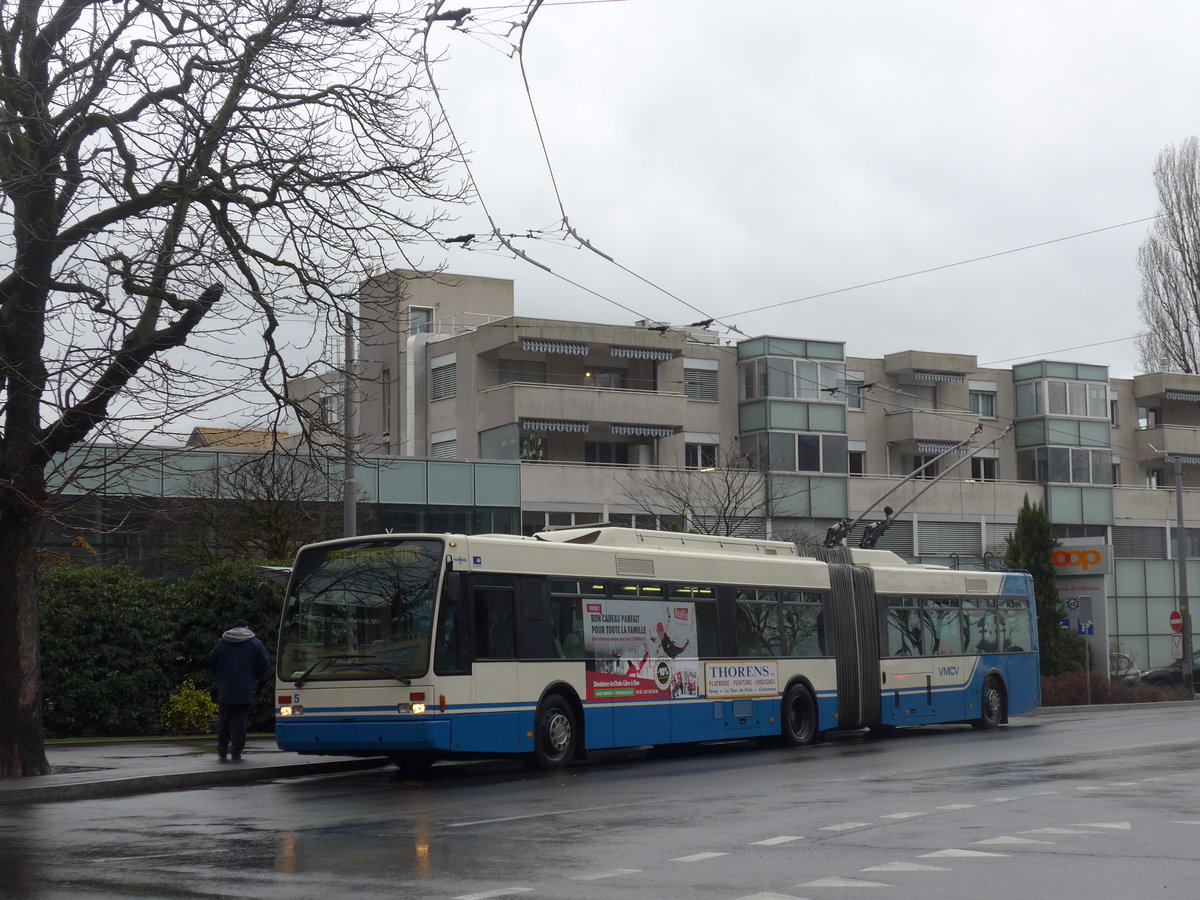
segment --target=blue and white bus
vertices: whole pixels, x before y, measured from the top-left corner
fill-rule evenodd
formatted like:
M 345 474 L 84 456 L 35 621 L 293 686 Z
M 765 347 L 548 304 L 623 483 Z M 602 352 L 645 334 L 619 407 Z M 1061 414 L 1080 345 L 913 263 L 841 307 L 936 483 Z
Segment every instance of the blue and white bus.
M 808 744 L 827 731 L 959 722 L 990 729 L 1041 703 L 1032 580 L 1025 573 L 963 570 L 907 563 L 889 551 L 837 548 L 806 558 L 792 543 L 596 526 L 526 536 L 394 534 L 350 538 L 309 545 L 299 550 L 287 589 L 277 649 L 277 741 L 280 748 L 301 753 L 382 756 L 414 769 L 451 756 L 525 754 L 544 768 L 561 768 L 592 750 L 748 738 L 777 738 L 790 745 Z

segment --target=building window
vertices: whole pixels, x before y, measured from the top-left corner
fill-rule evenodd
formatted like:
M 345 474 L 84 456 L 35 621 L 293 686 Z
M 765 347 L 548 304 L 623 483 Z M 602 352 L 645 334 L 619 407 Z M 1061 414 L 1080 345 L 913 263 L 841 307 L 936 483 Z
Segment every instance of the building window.
M 533 360 L 498 359 L 498 385 L 520 383 L 544 384 L 548 381 L 545 361 Z
M 803 359 L 769 357 L 743 363 L 741 372 L 742 388 L 741 392 L 743 400 L 769 398 L 816 400 L 837 400 L 846 387 L 846 371 L 843 363 L 825 362 Z
M 456 439 L 437 441 L 431 443 L 431 456 L 434 458 L 454 458 L 457 452 L 456 447 Z
M 1110 412 L 1109 416 L 1110 424 L 1115 427 L 1119 427 L 1119 417 L 1118 412 L 1119 404 L 1117 399 L 1110 399 Z
M 716 467 L 717 445 L 702 443 L 686 443 L 685 448 L 685 468 L 702 468 L 707 469 Z
M 1159 488 L 1165 485 L 1163 469 L 1152 469 L 1147 471 L 1147 486 L 1151 488 Z
M 1159 408 L 1155 407 L 1138 407 L 1138 429 L 1157 428 L 1161 424 L 1161 412 Z
M 1120 463 L 1113 463 L 1112 468 L 1112 485 L 1120 485 L 1121 482 L 1120 477 Z
M 866 474 L 866 451 L 848 451 L 848 473 L 852 476 L 862 476 Z
M 684 367 L 684 393 L 687 398 L 693 400 L 718 401 L 718 371 L 714 369 L 705 369 Z
M 584 384 L 589 387 L 609 389 L 620 389 L 623 385 L 625 373 L 622 369 L 589 369 L 584 372 Z
M 937 475 L 938 464 L 934 461 L 936 458 L 936 454 L 918 454 L 913 456 L 913 463 L 912 472 L 915 473 L 915 477 L 921 479 L 934 479 Z M 921 472 L 922 466 L 929 466 Z
M 447 399 L 456 396 L 456 363 L 447 364 L 431 369 L 431 400 Z
M 410 334 L 427 333 L 432 333 L 432 327 L 433 309 L 421 307 L 408 307 L 408 324 L 407 331 Z
M 585 450 L 584 459 L 586 463 L 601 464 L 629 465 L 629 444 L 614 442 L 585 442 Z
M 861 392 L 863 388 L 863 382 L 846 382 L 845 393 L 846 405 L 848 409 L 856 409 L 861 410 L 863 407 Z
M 972 391 L 969 394 L 969 401 L 971 413 L 977 416 L 987 418 L 995 418 L 995 403 L 996 395 L 994 392 Z
M 972 457 L 971 462 L 971 479 L 978 481 L 997 481 L 997 460 L 993 458 Z

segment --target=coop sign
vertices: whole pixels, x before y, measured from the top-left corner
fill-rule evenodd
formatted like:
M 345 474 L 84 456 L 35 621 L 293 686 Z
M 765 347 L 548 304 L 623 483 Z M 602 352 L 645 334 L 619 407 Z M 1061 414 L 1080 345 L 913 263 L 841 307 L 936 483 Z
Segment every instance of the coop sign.
M 1062 547 L 1054 551 L 1050 557 L 1057 576 L 1100 575 L 1112 573 L 1112 556 L 1111 547 L 1107 545 Z

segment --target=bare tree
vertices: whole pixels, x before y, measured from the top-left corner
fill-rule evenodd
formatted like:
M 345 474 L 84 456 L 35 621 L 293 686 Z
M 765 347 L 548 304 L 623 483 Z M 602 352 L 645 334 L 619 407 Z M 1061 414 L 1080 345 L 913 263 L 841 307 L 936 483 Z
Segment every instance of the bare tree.
M 697 533 L 730 536 L 758 533 L 771 507 L 772 494 L 769 480 L 738 449 L 723 450 L 714 467 L 633 469 L 625 470 L 614 477 L 621 491 L 620 503 L 649 516 L 669 517 L 682 521 L 685 528 Z
M 1160 151 L 1153 174 L 1160 207 L 1159 214 L 1138 254 L 1138 265 L 1141 275 L 1140 317 L 1148 330 L 1138 339 L 1139 361 L 1142 371 L 1153 372 L 1165 370 L 1191 374 L 1200 373 L 1200 141 L 1194 136 Z
M 288 406 L 281 389 L 288 372 L 280 329 L 285 316 L 340 329 L 359 282 L 391 264 L 401 241 L 431 235 L 445 202 L 460 191 L 441 187 L 448 163 L 424 89 L 423 36 L 430 24 L 405 0 L 373 8 L 370 0 L 15 0 L 0 5 L 0 234 L 9 258 L 0 277 L 0 689 L 0 777 L 46 773 L 41 734 L 36 592 L 38 540 L 48 500 L 46 466 L 71 447 L 98 434 L 160 428 L 169 416 L 190 413 L 217 396 L 244 396 L 248 387 L 277 402 L 276 423 Z
M 289 563 L 301 545 L 332 536 L 341 526 L 340 476 L 331 476 L 328 461 L 321 456 L 268 452 L 260 454 L 223 454 L 222 462 L 201 474 L 185 489 L 185 498 L 165 509 L 161 516 L 174 539 L 166 554 L 175 562 L 207 565 L 228 560 L 258 563 Z

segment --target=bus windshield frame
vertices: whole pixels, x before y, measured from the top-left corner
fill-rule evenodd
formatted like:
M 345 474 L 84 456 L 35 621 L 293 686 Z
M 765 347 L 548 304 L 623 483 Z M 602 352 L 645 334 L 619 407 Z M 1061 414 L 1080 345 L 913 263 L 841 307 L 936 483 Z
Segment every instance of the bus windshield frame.
M 355 542 L 311 547 L 301 551 L 296 561 L 282 616 L 277 657 L 278 677 L 299 687 L 308 682 L 389 679 L 405 684 L 428 671 L 436 600 L 445 563 L 445 541 L 433 537 L 388 539 L 374 538 Z

